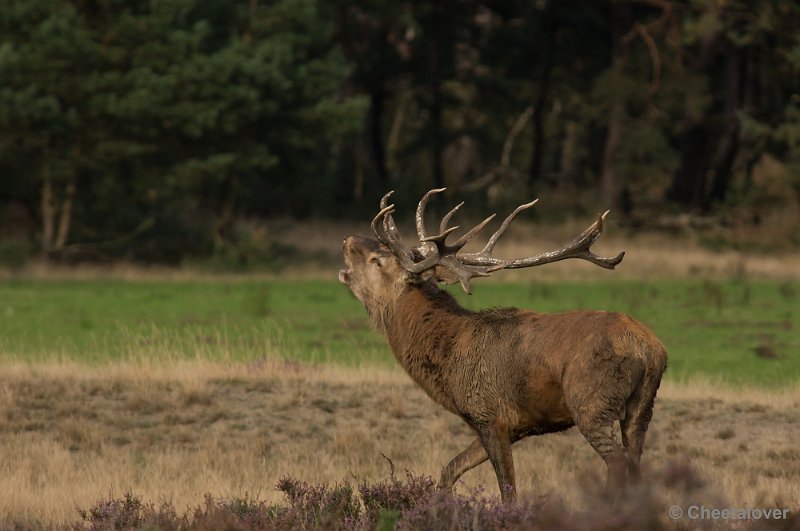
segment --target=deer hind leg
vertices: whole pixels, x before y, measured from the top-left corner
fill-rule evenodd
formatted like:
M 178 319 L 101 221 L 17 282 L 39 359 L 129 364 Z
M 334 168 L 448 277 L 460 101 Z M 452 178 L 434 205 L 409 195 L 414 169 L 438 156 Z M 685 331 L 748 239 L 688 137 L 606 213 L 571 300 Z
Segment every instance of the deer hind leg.
M 489 458 L 481 442 L 481 438 L 476 438 L 467 448 L 452 459 L 442 471 L 440 480 L 439 487 L 445 489 L 451 489 L 457 480 L 467 471 L 483 463 Z
M 606 492 L 610 498 L 616 500 L 626 487 L 631 460 L 627 450 L 617 442 L 614 427 L 615 418 L 611 415 L 603 415 L 603 416 L 580 420 L 576 423 L 582 434 L 605 462 L 607 469 Z
M 645 437 L 651 418 L 657 389 L 659 385 L 659 381 L 650 382 L 645 380 L 642 386 L 634 391 L 625 404 L 625 415 L 620 421 L 622 441 L 630 457 L 629 466 L 629 473 L 632 480 L 638 481 L 640 475 L 639 466 L 643 449 Z
M 508 430 L 498 426 L 485 426 L 478 430 L 480 440 L 494 468 L 498 481 L 502 500 L 507 503 L 513 502 L 516 498 L 516 489 L 513 459 L 511 448 L 512 440 Z

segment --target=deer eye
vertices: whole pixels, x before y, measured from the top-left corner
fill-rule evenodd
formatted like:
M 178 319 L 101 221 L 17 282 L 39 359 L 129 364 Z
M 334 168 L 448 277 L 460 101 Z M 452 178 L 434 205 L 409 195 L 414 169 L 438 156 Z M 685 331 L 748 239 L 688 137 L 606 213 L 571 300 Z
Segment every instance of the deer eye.
M 373 256 L 369 258 L 369 262 L 372 263 L 376 264 L 379 267 L 381 267 L 381 263 L 378 257 L 377 256 Z

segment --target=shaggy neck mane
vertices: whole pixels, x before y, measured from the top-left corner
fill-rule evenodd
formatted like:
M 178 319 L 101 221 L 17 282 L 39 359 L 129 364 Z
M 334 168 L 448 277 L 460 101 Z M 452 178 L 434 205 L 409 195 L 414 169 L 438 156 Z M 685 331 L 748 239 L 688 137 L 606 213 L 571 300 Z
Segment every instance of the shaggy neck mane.
M 431 281 L 416 285 L 410 285 L 393 301 L 388 304 L 381 320 L 381 330 L 386 336 L 393 352 L 398 361 L 415 381 L 435 400 L 449 409 L 451 400 L 442 387 L 442 366 L 453 351 L 458 334 L 466 322 L 464 318 L 475 313 L 461 307 L 449 293 L 439 289 Z
M 448 320 L 454 318 L 474 313 L 460 306 L 456 299 L 446 291 L 440 289 L 432 282 L 425 282 L 420 284 L 409 284 L 395 299 L 387 309 L 390 317 L 382 331 L 389 337 L 399 331 L 408 336 L 408 331 L 416 328 L 433 330 L 442 327 L 442 322 L 436 319 L 443 319 Z

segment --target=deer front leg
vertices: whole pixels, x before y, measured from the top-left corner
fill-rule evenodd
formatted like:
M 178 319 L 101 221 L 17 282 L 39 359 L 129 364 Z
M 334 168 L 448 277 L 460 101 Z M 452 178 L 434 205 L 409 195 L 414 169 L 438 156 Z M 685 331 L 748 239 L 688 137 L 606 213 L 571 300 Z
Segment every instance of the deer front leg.
M 455 483 L 464 473 L 486 461 L 489 458 L 481 442 L 481 438 L 476 438 L 467 448 L 455 457 L 443 468 L 439 484 L 439 488 L 451 490 Z
M 497 477 L 502 499 L 506 503 L 512 503 L 516 498 L 516 491 L 514 467 L 511 449 L 512 442 L 509 431 L 503 427 L 497 426 L 487 426 L 479 429 L 479 434 L 480 440 L 493 466 Z

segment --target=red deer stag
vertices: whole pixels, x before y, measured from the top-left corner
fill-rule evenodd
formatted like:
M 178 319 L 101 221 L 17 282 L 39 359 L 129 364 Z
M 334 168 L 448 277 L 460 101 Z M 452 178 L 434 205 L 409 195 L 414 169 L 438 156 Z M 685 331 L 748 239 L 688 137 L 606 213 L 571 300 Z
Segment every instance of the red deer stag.
M 449 245 L 445 240 L 456 228 L 447 224 L 463 202 L 442 218 L 438 235 L 428 236 L 423 216 L 429 197 L 445 189 L 433 189 L 420 200 L 415 216 L 420 244 L 412 249 L 403 244 L 393 218 L 394 205 L 387 205 L 391 191 L 380 202 L 381 209 L 371 223 L 377 240 L 353 236 L 345 237 L 343 248 L 347 268 L 340 271 L 339 278 L 365 306 L 374 326 L 386 336 L 396 358 L 416 383 L 435 401 L 462 418 L 477 434 L 477 438 L 443 468 L 439 486 L 450 489 L 462 474 L 489 459 L 494 467 L 504 502 L 517 497 L 511 445 L 528 436 L 556 432 L 576 426 L 607 465 L 607 491 L 615 498 L 630 477 L 636 479 L 646 431 L 667 359 L 665 348 L 647 327 L 625 314 L 584 310 L 547 314 L 512 308 L 473 312 L 462 308 L 450 294 L 437 288 L 436 282 L 458 282 L 470 294 L 470 280 L 503 269 L 530 267 L 576 257 L 611 270 L 622 261 L 624 251 L 610 259 L 595 255 L 589 248 L 601 234 L 606 213 L 563 249 L 526 258 L 502 259 L 491 256 L 494 246 L 516 216 L 537 201 L 522 205 L 509 215 L 480 252 L 458 254 L 462 247 L 495 216 L 491 216 Z M 622 446 L 616 441 L 614 422 L 620 421 Z

